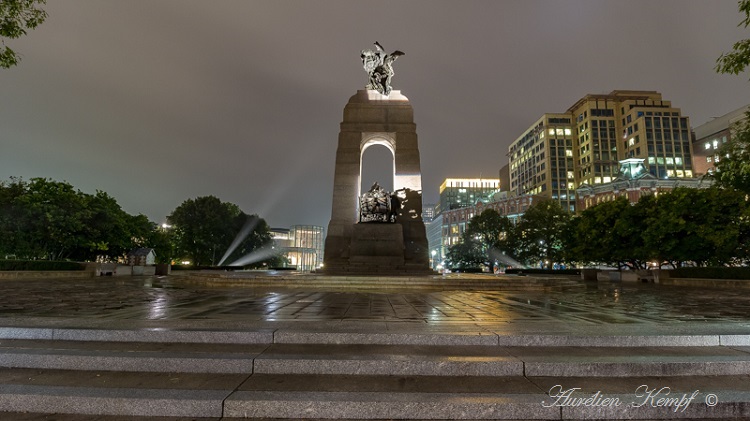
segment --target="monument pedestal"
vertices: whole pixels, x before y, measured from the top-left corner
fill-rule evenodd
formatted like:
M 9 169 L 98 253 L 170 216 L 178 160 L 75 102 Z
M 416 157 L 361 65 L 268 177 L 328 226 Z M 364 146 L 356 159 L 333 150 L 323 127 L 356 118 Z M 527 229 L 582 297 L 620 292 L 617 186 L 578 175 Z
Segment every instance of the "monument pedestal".
M 344 109 L 344 115 L 339 135 L 335 169 L 332 211 L 326 238 L 323 272 L 333 274 L 359 274 L 388 273 L 409 275 L 414 274 L 431 274 L 425 228 L 421 216 L 421 172 L 416 130 L 413 120 L 413 110 L 407 98 L 395 89 L 387 96 L 372 90 L 361 90 L 352 96 Z M 393 185 L 395 190 L 405 189 L 408 198 L 397 223 L 359 223 L 358 199 L 361 194 L 360 188 L 361 161 L 363 152 L 371 145 L 382 145 L 389 149 L 394 157 Z
M 326 263 L 324 272 L 333 275 L 416 275 L 433 273 L 429 268 L 429 261 L 421 261 L 422 254 L 427 259 L 427 254 L 422 252 L 427 249 L 426 238 L 423 244 L 416 238 L 409 236 L 409 231 L 420 231 L 418 223 L 364 223 L 352 225 L 351 236 L 347 249 L 349 257 Z M 421 224 L 423 232 L 425 226 Z

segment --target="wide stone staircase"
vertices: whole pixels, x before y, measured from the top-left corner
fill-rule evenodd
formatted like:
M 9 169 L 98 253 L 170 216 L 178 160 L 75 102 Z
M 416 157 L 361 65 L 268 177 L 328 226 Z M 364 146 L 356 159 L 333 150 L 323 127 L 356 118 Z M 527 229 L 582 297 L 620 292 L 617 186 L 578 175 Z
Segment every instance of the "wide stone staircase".
M 750 335 L 640 335 L 594 334 L 568 335 L 540 334 L 498 334 L 457 324 L 453 327 L 391 330 L 322 327 L 318 329 L 274 328 L 245 330 L 191 329 L 180 328 L 118 329 L 59 327 L 0 327 L 0 420 L 62 420 L 193 419 L 465 419 L 526 420 L 611 419 L 750 419 Z

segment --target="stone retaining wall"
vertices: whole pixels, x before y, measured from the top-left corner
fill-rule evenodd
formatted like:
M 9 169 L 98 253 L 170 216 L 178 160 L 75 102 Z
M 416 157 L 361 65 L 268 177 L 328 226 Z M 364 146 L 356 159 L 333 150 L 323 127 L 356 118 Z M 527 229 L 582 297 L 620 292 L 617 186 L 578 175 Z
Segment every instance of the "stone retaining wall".
M 86 270 L 82 270 L 80 271 L 0 271 L 0 280 L 32 279 L 63 279 L 86 278 L 94 277 L 94 272 Z

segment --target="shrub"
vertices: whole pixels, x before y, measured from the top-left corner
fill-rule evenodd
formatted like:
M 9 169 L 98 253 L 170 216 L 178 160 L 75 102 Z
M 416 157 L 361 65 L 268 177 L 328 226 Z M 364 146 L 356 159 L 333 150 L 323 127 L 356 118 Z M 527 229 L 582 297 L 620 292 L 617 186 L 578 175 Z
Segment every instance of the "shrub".
M 0 260 L 0 271 L 69 271 L 84 270 L 86 266 L 78 262 L 64 261 L 31 260 L 30 260 Z
M 580 269 L 561 269 L 557 270 L 551 269 L 531 269 L 514 268 L 510 269 L 506 269 L 505 274 L 533 274 L 537 275 L 541 274 L 558 275 L 580 275 L 581 272 Z
M 670 277 L 675 278 L 692 278 L 715 279 L 750 279 L 750 267 L 686 267 L 684 268 L 678 268 L 669 271 Z

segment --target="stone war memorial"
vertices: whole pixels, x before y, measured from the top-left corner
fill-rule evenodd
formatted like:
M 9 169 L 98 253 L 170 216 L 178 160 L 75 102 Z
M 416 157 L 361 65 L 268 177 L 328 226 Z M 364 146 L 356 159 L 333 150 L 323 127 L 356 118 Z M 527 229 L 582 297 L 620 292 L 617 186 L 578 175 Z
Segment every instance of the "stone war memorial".
M 375 274 L 402 275 L 431 274 L 425 228 L 422 218 L 422 193 L 420 159 L 417 136 L 412 107 L 408 99 L 397 90 L 392 90 L 390 83 L 394 74 L 392 63 L 405 53 L 397 51 L 387 55 L 381 45 L 376 42 L 376 51 L 363 50 L 361 56 L 368 78 L 366 89 L 357 91 L 349 100 L 345 107 L 341 123 L 336 156 L 331 218 L 325 243 L 324 272 L 333 275 L 371 275 Z M 384 145 L 393 154 L 393 193 L 385 192 L 375 183 L 369 192 L 361 192 L 362 155 L 372 145 Z

